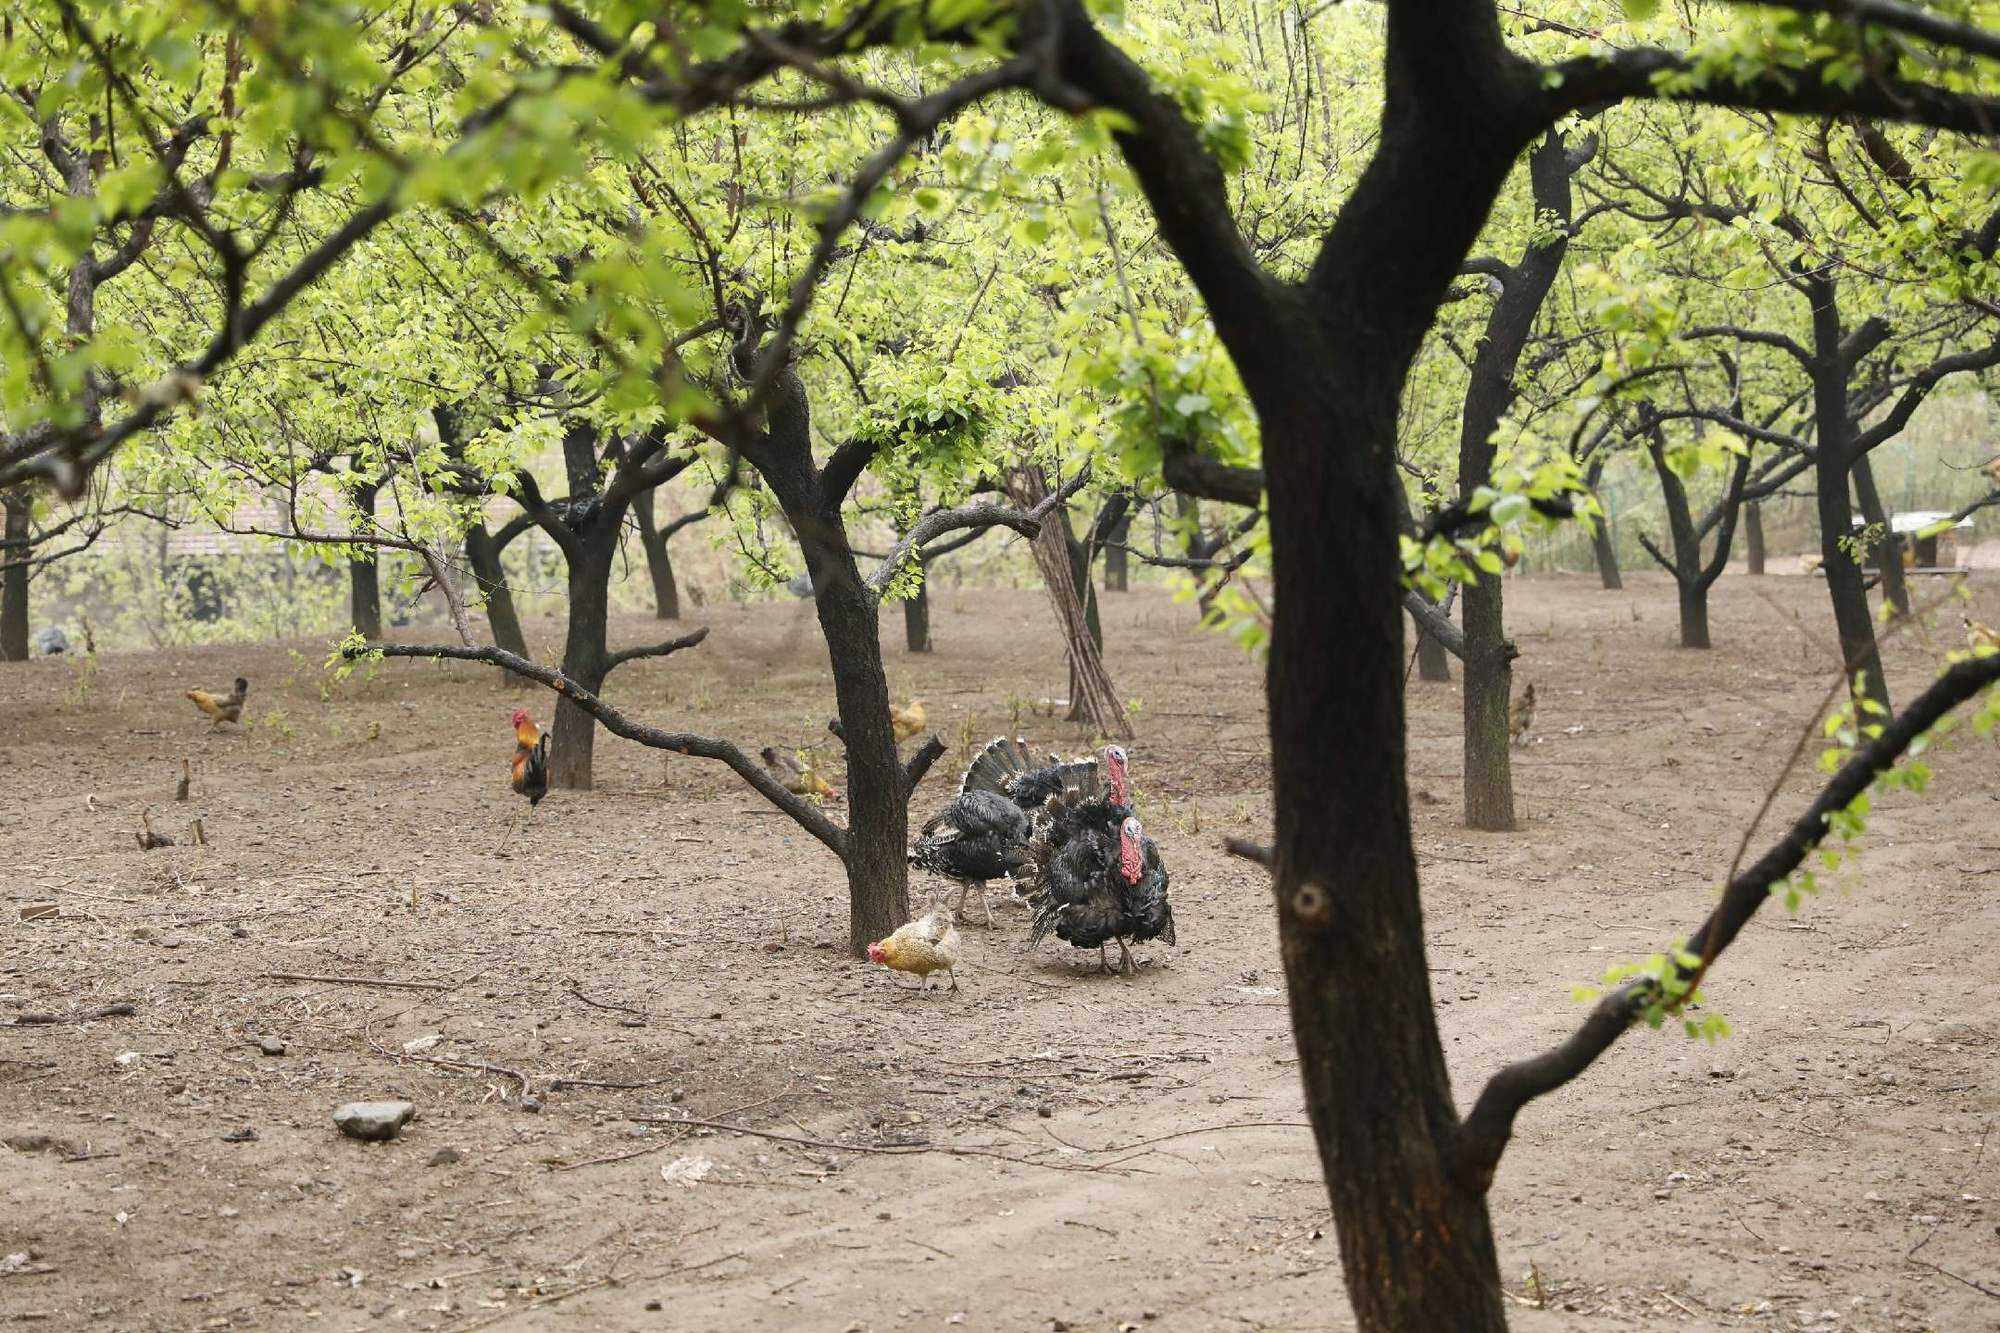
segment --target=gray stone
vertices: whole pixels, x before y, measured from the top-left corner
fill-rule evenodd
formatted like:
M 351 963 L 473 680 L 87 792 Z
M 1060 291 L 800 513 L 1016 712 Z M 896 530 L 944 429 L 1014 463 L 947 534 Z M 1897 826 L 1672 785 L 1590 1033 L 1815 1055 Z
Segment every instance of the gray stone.
M 394 1138 L 414 1115 L 416 1109 L 413 1103 L 406 1101 L 383 1101 L 379 1102 L 349 1102 L 336 1107 L 333 1113 L 334 1123 L 341 1132 L 355 1139 L 366 1141 L 384 1141 Z

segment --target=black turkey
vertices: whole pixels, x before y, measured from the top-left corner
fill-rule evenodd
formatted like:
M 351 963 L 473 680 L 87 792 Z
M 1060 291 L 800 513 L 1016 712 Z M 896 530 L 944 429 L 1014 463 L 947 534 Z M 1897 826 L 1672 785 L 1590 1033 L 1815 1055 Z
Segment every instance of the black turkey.
M 999 737 L 990 742 L 970 763 L 961 782 L 961 793 L 982 789 L 1003 795 L 1024 811 L 1036 811 L 1052 798 L 1083 781 L 1097 767 L 1092 759 L 1065 761 L 1051 754 L 1046 764 L 1036 766 L 1024 739 Z
M 1053 826 L 1030 845 L 1035 869 L 1028 899 L 1034 911 L 1030 944 L 1038 944 L 1050 933 L 1078 948 L 1099 948 L 1101 969 L 1111 971 L 1105 951 L 1114 939 L 1121 948 L 1121 972 L 1130 973 L 1134 965 L 1127 941 L 1163 940 L 1170 945 L 1177 941 L 1168 891 L 1169 878 L 1156 843 L 1145 835 L 1138 817 L 1127 815 L 1112 831 L 1097 823 L 1086 824 L 1059 842 Z

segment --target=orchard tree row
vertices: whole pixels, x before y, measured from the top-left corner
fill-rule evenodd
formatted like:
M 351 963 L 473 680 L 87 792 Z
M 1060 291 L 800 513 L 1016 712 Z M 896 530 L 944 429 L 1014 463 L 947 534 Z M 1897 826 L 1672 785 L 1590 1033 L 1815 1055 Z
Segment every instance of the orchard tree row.
M 1581 1072 L 1631 1025 L 1677 1017 L 1736 933 L 1828 836 L 1856 833 L 1871 785 L 1922 780 L 1905 756 L 1962 703 L 1991 725 L 1996 656 L 1969 656 L 1893 715 L 1867 585 L 1872 560 L 1891 613 L 1913 612 L 1871 458 L 1934 396 L 1978 390 L 2000 364 L 2000 5 L 1866 0 L 1772 4 L 1215 1 L 950 0 L 249 3 L 23 0 L 0 29 L 0 659 L 26 655 L 36 575 L 126 523 L 198 524 L 257 535 L 352 566 L 356 634 L 341 651 L 483 660 L 556 692 L 553 781 L 588 787 L 597 729 L 728 765 L 830 849 L 847 869 L 856 949 L 907 919 L 907 801 L 940 747 L 897 752 L 878 626 L 884 601 L 908 602 L 914 649 L 930 563 L 996 529 L 1026 541 L 1069 645 L 1074 706 L 1097 732 L 1127 733 L 1094 615 L 1096 561 L 1160 564 L 1196 585 L 1200 614 L 1268 664 L 1274 843 L 1240 850 L 1270 868 L 1304 1080 L 1358 1322 L 1371 1330 L 1505 1325 L 1485 1195 L 1518 1111 Z M 1502 1070 L 1460 1115 L 1431 1007 L 1404 768 L 1405 618 L 1429 679 L 1462 665 L 1467 823 L 1512 828 L 1504 569 L 1553 524 L 1594 525 L 1607 583 L 1618 579 L 1594 489 L 1613 463 L 1656 478 L 1662 522 L 1644 546 L 1679 586 L 1682 644 L 1708 646 L 1707 594 L 1764 499 L 1809 493 L 1850 698 L 1822 797 L 1764 854 L 1734 872 L 1713 915 L 1613 988 L 1570 1041 Z M 621 666 L 697 649 L 705 630 L 614 648 L 608 590 L 628 531 L 644 549 L 663 619 L 679 611 L 669 541 L 695 524 L 754 580 L 811 596 L 830 660 L 850 786 L 845 826 L 780 786 L 733 741 L 629 717 L 606 699 Z M 510 599 L 502 553 L 531 528 L 559 553 L 567 623 L 558 663 L 532 660 Z M 454 642 L 381 644 L 377 572 L 388 552 L 445 597 Z

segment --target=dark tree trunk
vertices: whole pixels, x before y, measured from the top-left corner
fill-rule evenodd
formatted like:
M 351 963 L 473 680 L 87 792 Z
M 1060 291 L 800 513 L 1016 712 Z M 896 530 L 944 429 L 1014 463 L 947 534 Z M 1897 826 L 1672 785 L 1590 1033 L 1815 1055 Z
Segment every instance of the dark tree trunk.
M 475 521 L 467 530 L 465 540 L 467 561 L 484 601 L 494 645 L 524 658 L 530 655 L 501 559 L 503 549 L 481 521 Z M 503 671 L 502 676 L 509 680 L 517 679 Z
M 928 653 L 932 651 L 930 635 L 930 606 L 928 596 L 929 576 L 926 568 L 923 579 L 914 595 L 903 602 L 907 652 L 912 653 Z
M 1622 590 L 1622 578 L 1613 537 L 1607 518 L 1595 525 L 1592 534 L 1592 549 L 1600 577 L 1602 590 L 1609 591 Z
M 1427 682 L 1449 682 L 1451 678 L 1450 657 L 1446 648 L 1433 637 L 1418 630 L 1417 673 L 1420 679 Z
M 4 509 L 4 536 L 10 545 L 0 548 L 0 661 L 26 661 L 29 655 L 29 570 L 26 562 L 32 556 L 32 548 L 26 544 L 31 532 L 31 500 L 24 492 L 10 492 L 0 496 L 0 509 Z
M 608 671 L 608 599 L 617 546 L 617 522 L 602 514 L 577 533 L 575 548 L 568 552 L 567 588 L 569 605 L 562 665 L 563 674 L 594 694 L 600 693 Z M 565 696 L 558 700 L 551 734 L 550 783 L 558 789 L 591 790 L 597 720 Z
M 1708 586 L 1698 580 L 1678 583 L 1680 642 L 1682 647 L 1692 649 L 1707 649 L 1711 647 L 1707 596 Z
M 907 791 L 890 715 L 890 701 L 879 636 L 879 604 L 860 576 L 841 516 L 842 495 L 824 495 L 811 456 L 809 407 L 803 384 L 789 372 L 782 377 L 765 432 L 744 454 L 764 479 L 798 536 L 813 586 L 816 611 L 827 646 L 847 760 L 847 803 L 849 814 L 845 860 L 850 900 L 850 946 L 855 956 L 865 956 L 866 946 L 906 923 L 910 915 L 907 870 Z
M 1750 576 L 1765 576 L 1766 554 L 1765 539 L 1759 502 L 1751 502 L 1746 505 L 1744 514 L 1746 546 L 1747 572 Z
M 1128 552 L 1123 548 L 1129 543 L 1132 517 L 1128 510 L 1112 528 L 1108 535 L 1109 541 L 1116 544 L 1106 546 L 1103 586 L 1107 592 L 1127 593 L 1129 573 Z
M 381 639 L 382 631 L 379 566 L 373 547 L 355 547 L 350 549 L 349 567 L 350 581 L 350 616 L 353 630 L 371 641 Z M 372 518 L 375 512 L 378 487 L 370 485 L 356 489 L 355 498 L 362 515 Z
M 1536 206 L 1564 227 L 1531 244 L 1503 281 L 1471 369 L 1462 414 L 1458 483 L 1464 498 L 1491 482 L 1498 427 L 1516 392 L 1514 382 L 1522 353 L 1567 252 L 1567 223 L 1572 213 L 1570 178 L 1590 157 L 1590 150 L 1572 154 L 1560 132 L 1550 131 L 1529 157 L 1530 179 Z M 1498 575 L 1486 574 L 1464 588 L 1463 778 L 1466 824 L 1475 829 L 1510 832 L 1516 825 L 1511 773 L 1510 705 L 1512 692 L 1511 651 L 1505 637 L 1502 584 Z
M 671 562 L 668 537 L 658 527 L 655 517 L 656 491 L 649 489 L 634 498 L 633 506 L 654 592 L 657 620 L 678 620 L 681 614 L 679 594 Z
M 1906 616 L 1910 613 L 1910 601 L 1902 561 L 1904 543 L 1893 530 L 1891 518 L 1882 502 L 1873 478 L 1871 462 L 1866 454 L 1855 458 L 1851 472 L 1857 504 L 1865 524 L 1880 532 L 1880 537 L 1874 549 L 1881 572 L 1881 585 L 1885 599 L 1895 615 Z
M 1464 806 L 1467 827 L 1492 831 L 1512 831 L 1517 825 L 1511 776 L 1510 708 L 1512 693 L 1512 673 L 1504 632 L 1504 598 L 1501 577 L 1489 574 L 1464 587 L 1462 619 L 1466 648 L 1463 691 Z
M 1862 569 L 1852 557 L 1852 510 L 1849 499 L 1849 477 L 1840 443 L 1821 438 L 1816 475 L 1816 503 L 1821 533 L 1822 568 L 1834 612 L 1840 649 L 1858 696 L 1872 700 L 1886 711 L 1890 703 Z

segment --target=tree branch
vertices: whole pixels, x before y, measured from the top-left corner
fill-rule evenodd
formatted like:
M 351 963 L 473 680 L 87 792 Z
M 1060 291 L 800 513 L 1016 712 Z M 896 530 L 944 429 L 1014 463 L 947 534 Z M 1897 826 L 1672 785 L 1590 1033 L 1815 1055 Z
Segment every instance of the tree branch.
M 1852 755 L 1783 837 L 1750 867 L 1730 879 L 1721 900 L 1686 943 L 1685 952 L 1712 964 L 1772 895 L 1772 890 L 1790 876 L 1827 836 L 1830 818 L 1847 809 L 1924 734 L 1954 709 L 2000 681 L 2000 653 L 1989 653 L 1955 663 L 1904 711 Z M 1528 1103 L 1566 1085 L 1590 1067 L 1661 997 L 1657 981 L 1649 977 L 1626 984 L 1600 1001 L 1576 1032 L 1550 1051 L 1506 1066 L 1487 1083 L 1457 1134 L 1453 1172 L 1465 1186 L 1485 1191 L 1509 1141 L 1515 1117 Z M 1682 981 L 1693 979 L 1696 968 L 1682 967 Z
M 1062 486 L 1027 511 L 986 502 L 933 512 L 924 516 L 889 551 L 882 565 L 866 582 L 867 589 L 877 600 L 883 596 L 899 568 L 912 554 L 946 533 L 968 528 L 1007 527 L 1031 539 L 1038 535 L 1044 517 L 1078 491 L 1089 479 L 1092 468 L 1087 464 Z
M 684 649 L 696 646 L 706 638 L 709 632 L 708 627 L 702 627 L 679 638 L 655 645 L 625 649 L 608 655 L 605 668 L 607 674 L 613 669 L 633 660 L 668 656 Z
M 815 807 L 786 789 L 731 742 L 689 733 L 671 733 L 629 718 L 555 669 L 547 668 L 498 647 L 367 643 L 343 650 L 352 659 L 377 654 L 387 657 L 436 658 L 489 663 L 546 686 L 592 715 L 613 733 L 652 748 L 721 761 L 844 861 L 848 835 Z

